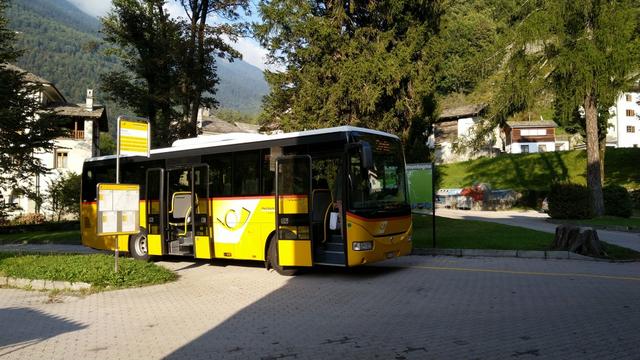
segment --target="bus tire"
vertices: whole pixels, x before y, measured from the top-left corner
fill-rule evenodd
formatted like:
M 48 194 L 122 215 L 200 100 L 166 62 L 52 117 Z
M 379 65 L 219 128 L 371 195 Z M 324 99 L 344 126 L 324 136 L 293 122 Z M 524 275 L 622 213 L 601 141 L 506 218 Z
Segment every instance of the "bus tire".
M 137 260 L 148 261 L 151 259 L 148 253 L 148 242 L 147 233 L 143 228 L 139 233 L 135 235 L 130 237 L 129 244 L 129 250 L 131 257 Z
M 278 256 L 278 249 L 277 245 L 278 241 L 274 236 L 269 243 L 268 254 L 268 260 L 270 267 L 274 269 L 278 274 L 285 276 L 294 276 L 298 272 L 298 268 L 280 266 Z

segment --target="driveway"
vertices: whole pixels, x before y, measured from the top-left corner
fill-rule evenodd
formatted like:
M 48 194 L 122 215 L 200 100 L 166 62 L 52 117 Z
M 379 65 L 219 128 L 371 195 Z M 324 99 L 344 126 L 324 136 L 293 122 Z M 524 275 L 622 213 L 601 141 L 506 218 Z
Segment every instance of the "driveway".
M 321 267 L 299 277 L 282 277 L 255 264 L 166 261 L 161 264 L 175 270 L 181 276 L 177 282 L 157 286 L 99 293 L 84 297 L 50 296 L 44 293 L 0 288 L 0 357 L 8 359 L 181 359 L 185 358 L 206 359 L 511 359 L 546 358 L 579 359 L 637 359 L 640 340 L 640 263 L 607 263 L 580 261 L 496 258 L 466 258 L 409 256 L 378 265 L 347 270 Z
M 550 223 L 546 221 L 549 217 L 547 214 L 531 210 L 488 211 L 462 210 L 443 209 L 438 208 L 435 213 L 439 216 L 456 219 L 461 219 L 493 222 L 508 225 L 522 227 L 550 233 L 555 233 L 555 228 L 559 225 Z M 640 251 L 640 233 L 635 233 L 605 230 L 597 230 L 599 239 L 608 243 Z

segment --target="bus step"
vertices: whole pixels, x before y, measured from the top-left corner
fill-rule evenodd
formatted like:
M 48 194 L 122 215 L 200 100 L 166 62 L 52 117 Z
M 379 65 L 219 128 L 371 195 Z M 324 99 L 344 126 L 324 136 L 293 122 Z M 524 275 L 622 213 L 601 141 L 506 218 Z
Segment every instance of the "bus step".
M 344 265 L 345 263 L 345 256 L 344 252 L 340 251 L 317 251 L 314 255 L 314 262 L 323 264 Z
M 344 244 L 341 242 L 326 242 L 324 247 L 325 251 L 333 251 L 344 252 Z
M 328 240 L 328 242 L 339 243 L 344 243 L 342 235 L 338 234 L 331 234 Z

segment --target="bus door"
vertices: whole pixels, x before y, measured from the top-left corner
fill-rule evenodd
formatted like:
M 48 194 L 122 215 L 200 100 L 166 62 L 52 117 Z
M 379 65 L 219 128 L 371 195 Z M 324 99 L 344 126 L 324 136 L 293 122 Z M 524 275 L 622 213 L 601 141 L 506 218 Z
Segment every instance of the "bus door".
M 148 251 L 149 255 L 163 255 L 165 252 L 165 220 L 164 211 L 165 207 L 164 186 L 164 169 L 158 168 L 147 169 L 146 175 L 145 198 L 146 226 L 148 237 Z
M 311 157 L 306 155 L 298 156 L 281 156 L 276 161 L 276 199 L 275 203 L 276 221 L 276 233 L 278 244 L 278 258 L 281 266 L 312 266 L 312 244 L 310 227 L 311 223 L 310 208 L 311 178 Z
M 167 171 L 166 236 L 169 254 L 188 255 L 193 255 L 200 258 L 211 258 L 212 248 L 209 236 L 208 195 L 208 165 L 198 165 L 196 166 L 175 168 Z

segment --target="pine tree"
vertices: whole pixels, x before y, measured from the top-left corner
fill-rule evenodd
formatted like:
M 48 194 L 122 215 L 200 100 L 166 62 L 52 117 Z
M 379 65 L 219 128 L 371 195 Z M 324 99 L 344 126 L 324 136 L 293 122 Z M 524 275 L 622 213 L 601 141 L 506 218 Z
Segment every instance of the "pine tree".
M 504 82 L 495 104 L 494 120 L 500 122 L 513 114 L 526 109 L 532 105 L 532 100 L 540 91 L 551 90 L 556 97 L 556 117 L 562 122 L 570 122 L 578 111 L 583 114 L 587 148 L 587 183 L 592 192 L 594 214 L 601 215 L 605 212 L 602 191 L 600 144 L 604 136 L 603 111 L 606 106 L 613 104 L 618 95 L 636 81 L 640 66 L 640 6 L 636 0 L 537 0 L 523 3 L 513 20 L 514 38 L 509 50 L 507 69 Z
M 435 72 L 439 61 L 433 50 L 434 39 L 439 30 L 440 2 L 431 0 L 385 0 L 381 1 L 353 0 L 326 1 L 316 0 L 274 0 L 260 2 L 259 9 L 263 23 L 255 26 L 254 31 L 261 44 L 269 50 L 268 60 L 285 71 L 266 71 L 266 77 L 272 92 L 264 99 L 262 124 L 275 122 L 286 131 L 341 125 L 352 125 L 378 129 L 396 133 L 402 138 L 409 149 L 407 153 L 411 160 L 426 160 L 425 132 L 433 118 L 435 110 Z
M 19 188 L 26 192 L 30 192 L 33 175 L 46 173 L 48 170 L 35 155 L 39 152 L 52 151 L 54 139 L 64 134 L 65 130 L 56 125 L 56 118 L 54 113 L 42 105 L 39 95 L 43 85 L 26 80 L 24 72 L 7 65 L 14 62 L 22 52 L 15 47 L 15 32 L 7 28 L 7 20 L 4 16 L 4 12 L 9 2 L 5 0 L 0 0 L 0 186 L 6 189 Z

